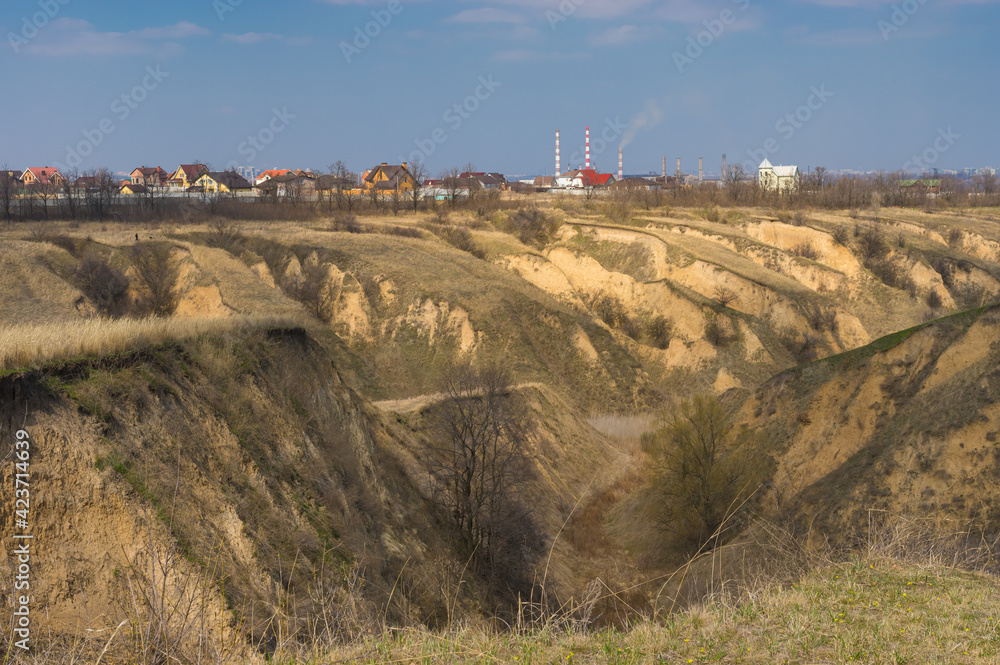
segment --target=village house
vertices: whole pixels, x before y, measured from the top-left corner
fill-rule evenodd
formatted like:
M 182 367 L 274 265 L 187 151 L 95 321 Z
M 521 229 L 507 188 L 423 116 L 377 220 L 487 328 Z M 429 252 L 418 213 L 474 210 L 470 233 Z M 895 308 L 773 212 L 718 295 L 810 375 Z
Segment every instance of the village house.
M 936 194 L 940 192 L 941 183 L 941 179 L 917 179 L 913 180 L 908 179 L 904 180 L 900 180 L 899 185 L 902 190 L 907 193 L 924 194 Z
M 144 166 L 133 170 L 129 177 L 130 184 L 150 186 L 165 186 L 169 177 L 168 173 L 160 167 L 148 167 Z
M 412 191 L 414 187 L 419 185 L 407 168 L 408 164 L 404 162 L 400 165 L 390 165 L 386 163 L 377 166 L 365 173 L 363 180 L 365 193 L 369 193 L 373 190 L 386 191 Z
M 294 171 L 290 169 L 272 169 L 264 171 L 257 176 L 254 182 L 255 186 L 259 186 L 271 179 L 286 175 Z
M 313 197 L 318 191 L 318 177 L 310 172 L 290 170 L 281 175 L 273 176 L 258 184 L 256 188 L 262 195 L 279 198 Z
M 59 186 L 65 183 L 65 179 L 61 173 L 56 169 L 51 167 L 28 167 L 23 173 L 21 177 L 22 183 L 26 186 L 43 186 L 50 185 Z
M 119 193 L 123 195 L 135 195 L 146 194 L 149 192 L 149 188 L 142 184 L 137 184 L 133 182 L 127 182 L 120 187 Z
M 566 172 L 555 179 L 555 187 L 569 189 L 579 189 L 601 187 L 605 187 L 617 181 L 612 174 L 602 174 L 598 173 L 593 169 L 577 169 Z
M 766 158 L 760 165 L 758 169 L 759 187 L 764 190 L 775 191 L 781 193 L 792 192 L 798 189 L 800 172 L 797 166 L 773 166 Z
M 495 190 L 506 191 L 508 188 L 508 182 L 504 175 L 499 173 L 475 172 L 464 172 L 459 176 L 462 181 L 469 180 L 468 184 L 474 188 L 478 183 L 478 188 L 489 190 Z
M 203 164 L 182 164 L 167 180 L 168 187 L 174 189 L 187 190 L 193 186 L 198 179 L 208 172 L 207 166 Z
M 230 193 L 251 192 L 254 188 L 247 180 L 234 171 L 225 171 L 223 172 L 206 172 L 201 175 L 188 190 L 192 192 L 209 193 Z

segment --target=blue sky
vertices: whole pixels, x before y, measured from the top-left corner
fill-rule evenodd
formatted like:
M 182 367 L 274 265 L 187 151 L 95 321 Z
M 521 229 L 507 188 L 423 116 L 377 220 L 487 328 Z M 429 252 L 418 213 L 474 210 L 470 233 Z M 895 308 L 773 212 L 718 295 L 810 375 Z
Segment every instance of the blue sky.
M 5 0 L 0 6 L 0 66 L 9 95 L 1 109 L 0 162 L 15 168 L 43 165 L 106 166 L 118 171 L 155 163 L 169 170 L 196 159 L 219 169 L 232 165 L 321 169 L 340 158 L 358 172 L 376 163 L 422 157 L 432 175 L 466 163 L 511 174 L 545 174 L 554 171 L 554 130 L 561 129 L 564 170 L 584 143 L 584 126 L 592 127 L 595 165 L 616 171 L 618 146 L 624 144 L 626 172 L 659 171 L 663 154 L 672 173 L 678 156 L 687 172 L 704 156 L 708 172 L 718 172 L 723 152 L 731 163 L 757 164 L 764 155 L 774 163 L 837 169 L 898 169 L 908 164 L 946 169 L 1000 165 L 1000 89 L 998 75 L 1000 0 L 777 0 L 505 0 L 176 0 L 172 2 L 107 3 L 94 0 Z

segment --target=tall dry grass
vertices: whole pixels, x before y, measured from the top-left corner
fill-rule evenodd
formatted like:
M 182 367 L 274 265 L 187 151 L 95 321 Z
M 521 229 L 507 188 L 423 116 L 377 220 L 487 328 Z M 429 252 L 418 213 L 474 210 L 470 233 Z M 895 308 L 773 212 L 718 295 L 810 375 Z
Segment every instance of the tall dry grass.
M 292 326 L 297 324 L 290 319 L 270 316 L 238 316 L 221 319 L 198 319 L 156 318 L 111 320 L 98 318 L 64 322 L 40 324 L 25 323 L 0 327 L 0 370 L 38 366 L 49 361 L 87 355 L 106 354 L 214 333 L 227 332 L 249 328 Z

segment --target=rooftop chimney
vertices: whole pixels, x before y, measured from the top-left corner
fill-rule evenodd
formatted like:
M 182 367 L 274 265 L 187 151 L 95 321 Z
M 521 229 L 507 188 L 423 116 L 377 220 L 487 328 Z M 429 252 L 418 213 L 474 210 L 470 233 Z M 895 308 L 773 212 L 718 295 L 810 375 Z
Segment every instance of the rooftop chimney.
M 590 150 L 590 131 L 588 125 L 586 128 L 586 169 L 591 169 Z

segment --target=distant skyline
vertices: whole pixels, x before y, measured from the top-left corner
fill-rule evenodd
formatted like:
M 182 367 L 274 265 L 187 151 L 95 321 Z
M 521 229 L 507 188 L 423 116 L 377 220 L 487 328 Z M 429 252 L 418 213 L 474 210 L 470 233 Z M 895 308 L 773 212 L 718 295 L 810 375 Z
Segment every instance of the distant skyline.
M 755 168 L 764 156 L 774 163 L 835 170 L 955 170 L 1000 165 L 1000 90 L 996 84 L 1000 0 L 781 0 L 766 4 L 748 0 L 289 0 L 280 4 L 246 0 L 183 0 L 122 5 L 91 0 L 6 0 L 0 7 L 0 65 L 7 93 L 0 136 L 0 162 L 14 168 L 48 165 L 128 171 L 143 164 L 173 170 L 179 163 L 204 162 L 221 171 L 229 165 L 323 169 L 338 159 L 359 172 L 378 163 L 423 159 L 432 175 L 471 162 L 481 170 L 548 175 L 554 171 L 554 131 L 561 129 L 564 170 L 581 164 L 585 125 L 592 127 L 594 165 L 617 173 L 617 147 L 624 146 L 626 173 L 660 172 L 663 154 L 670 174 L 680 156 L 684 172 L 696 171 L 698 157 L 705 157 L 706 172 L 718 173 L 722 157 Z

